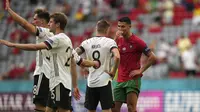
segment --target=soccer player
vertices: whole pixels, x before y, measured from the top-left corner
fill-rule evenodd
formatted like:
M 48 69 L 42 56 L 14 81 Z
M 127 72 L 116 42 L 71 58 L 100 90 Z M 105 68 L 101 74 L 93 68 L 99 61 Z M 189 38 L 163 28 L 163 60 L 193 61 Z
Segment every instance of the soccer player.
M 114 95 L 115 107 L 111 110 L 114 112 L 120 112 L 120 109 L 123 103 L 127 102 L 128 112 L 136 112 L 136 110 L 137 102 L 140 91 L 142 73 L 147 69 L 155 62 L 156 58 L 156 57 L 152 51 L 147 47 L 146 43 L 135 35 L 130 32 L 131 24 L 131 20 L 127 17 L 122 17 L 122 18 L 118 20 L 118 28 L 117 35 L 115 39 L 117 43 L 119 49 L 120 55 L 120 62 L 118 70 L 118 74 L 117 83 L 114 89 Z M 146 63 L 141 67 L 140 63 L 140 59 L 143 52 L 148 58 Z
M 36 54 L 36 68 L 34 72 L 34 77 L 33 96 L 33 102 L 35 105 L 35 111 L 45 111 L 48 98 L 49 88 L 49 82 L 50 72 L 49 72 L 51 68 L 50 65 L 50 52 L 46 50 L 38 50 Z M 48 28 L 49 17 L 49 13 L 46 11 L 42 9 L 37 9 L 35 10 L 33 19 L 32 24 L 27 21 L 11 9 L 10 5 L 9 0 L 6 0 L 6 9 L 14 20 L 30 33 L 36 36 L 36 43 L 39 43 L 44 41 L 50 37 L 54 35 Z M 77 55 L 75 51 L 74 50 L 73 54 L 77 64 L 83 66 L 89 66 L 87 67 L 93 66 L 97 66 L 98 68 L 98 63 L 96 62 L 92 62 L 88 60 L 84 60 L 78 56 Z M 76 74 L 74 75 L 72 75 L 72 82 L 77 80 Z
M 53 111 L 50 104 L 55 104 L 58 109 L 59 112 L 68 112 L 70 108 L 71 104 L 69 100 L 69 94 L 71 90 L 71 84 L 73 79 L 71 79 L 71 71 L 72 73 L 76 72 L 74 68 L 72 68 L 71 63 L 72 62 L 71 57 L 73 56 L 72 53 L 73 50 L 70 38 L 63 33 L 65 27 L 67 23 L 67 19 L 65 15 L 61 13 L 55 13 L 51 15 L 50 20 L 48 25 L 49 25 L 50 30 L 56 34 L 55 36 L 51 37 L 45 41 L 37 44 L 18 44 L 9 42 L 4 40 L 0 40 L 0 43 L 6 45 L 10 47 L 14 47 L 19 48 L 25 50 L 34 50 L 32 51 L 38 50 L 47 49 L 51 52 L 50 59 L 51 69 L 49 69 L 50 73 L 50 87 L 51 93 L 49 96 L 49 101 L 51 101 L 48 106 L 50 106 L 45 111 L 49 112 Z M 75 98 L 78 99 L 80 96 L 77 86 L 73 82 L 74 91 Z M 86 63 L 85 60 L 81 60 L 87 65 L 84 66 L 93 66 L 96 68 L 98 64 L 97 64 L 93 61 L 89 63 Z
M 33 102 L 35 105 L 35 111 L 45 111 L 48 98 L 47 94 L 49 93 L 49 79 L 50 75 L 49 70 L 51 68 L 50 65 L 49 56 L 50 58 L 49 52 L 46 50 L 40 50 L 36 52 L 36 67 L 33 76 L 34 76 L 33 95 Z M 15 21 L 19 24 L 31 34 L 36 36 L 36 43 L 38 43 L 42 42 L 48 38 L 49 37 L 53 36 L 54 34 L 47 29 L 48 27 L 49 18 L 49 14 L 48 12 L 43 10 L 44 9 L 36 9 L 34 13 L 32 24 L 27 21 L 12 10 L 10 6 L 9 0 L 6 0 L 6 9 L 13 19 Z
M 115 74 L 118 67 L 119 62 L 120 58 L 119 52 L 115 41 L 112 39 L 106 37 L 108 33 L 110 26 L 108 22 L 104 20 L 101 20 L 97 22 L 96 29 L 96 36 L 82 42 L 80 46 L 76 49 L 77 53 L 80 55 L 85 52 L 87 60 L 88 59 L 92 59 L 100 62 L 100 67 L 97 69 L 93 68 L 89 68 L 89 75 L 87 80 L 87 84 L 85 100 L 84 106 L 90 111 L 88 112 L 95 112 L 97 106 L 99 102 L 100 101 L 103 112 L 111 112 L 111 109 L 113 101 L 111 83 L 111 81 Z M 111 67 L 111 62 L 112 54 L 113 54 L 114 63 Z

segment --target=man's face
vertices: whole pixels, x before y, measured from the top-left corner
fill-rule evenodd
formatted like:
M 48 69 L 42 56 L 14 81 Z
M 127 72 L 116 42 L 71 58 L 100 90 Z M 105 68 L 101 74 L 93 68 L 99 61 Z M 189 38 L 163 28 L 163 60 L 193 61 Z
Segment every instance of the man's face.
M 35 26 L 37 26 L 41 27 L 42 25 L 42 20 L 39 18 L 38 17 L 36 13 L 33 18 L 32 24 Z
M 50 20 L 48 24 L 48 26 L 50 30 L 50 31 L 55 32 L 56 31 L 56 27 L 57 27 L 55 22 L 53 18 L 50 18 Z
M 129 31 L 130 31 L 131 25 L 128 24 L 124 22 L 118 22 L 118 31 L 121 31 L 121 35 L 124 36 L 128 35 Z

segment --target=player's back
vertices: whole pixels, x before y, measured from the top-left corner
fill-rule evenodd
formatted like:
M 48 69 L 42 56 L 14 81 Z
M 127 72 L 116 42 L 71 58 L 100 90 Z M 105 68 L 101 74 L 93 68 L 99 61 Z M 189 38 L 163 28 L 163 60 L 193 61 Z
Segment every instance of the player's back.
M 105 71 L 109 72 L 111 69 L 111 61 L 112 55 L 111 50 L 113 47 L 117 47 L 115 41 L 109 38 L 103 37 L 94 37 L 84 41 L 81 46 L 84 48 L 86 55 L 87 59 L 93 60 L 97 60 L 100 61 L 101 65 L 98 69 L 97 69 L 90 67 L 89 70 L 88 82 L 88 86 L 93 87 L 98 87 L 102 86 L 107 85 L 107 82 L 112 79 L 111 78 Z
M 63 33 L 60 33 L 48 39 L 46 42 L 47 45 L 50 50 L 52 56 L 51 61 L 52 67 L 51 71 L 50 84 L 50 89 L 54 88 L 54 87 L 60 83 L 61 83 L 67 88 L 71 90 L 71 71 L 70 67 L 71 61 L 70 61 L 72 54 L 72 48 L 73 50 L 72 44 L 70 38 Z

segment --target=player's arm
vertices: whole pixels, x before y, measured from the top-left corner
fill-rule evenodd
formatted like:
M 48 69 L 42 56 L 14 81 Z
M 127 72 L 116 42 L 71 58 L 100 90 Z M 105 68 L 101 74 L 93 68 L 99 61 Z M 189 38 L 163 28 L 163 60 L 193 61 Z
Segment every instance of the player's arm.
M 114 57 L 114 63 L 111 70 L 109 74 L 112 76 L 110 77 L 114 77 L 114 75 L 115 75 L 119 65 L 120 61 L 120 54 L 118 48 L 112 48 L 112 50 L 111 51 L 114 56 L 113 59 Z
M 43 49 L 47 49 L 48 48 L 46 44 L 44 42 L 37 44 L 22 44 L 14 43 L 4 40 L 0 40 L 0 44 L 7 45 L 5 46 L 12 47 L 24 50 L 31 51 L 35 51 Z
M 153 64 L 156 62 L 156 57 L 154 53 L 150 50 L 146 52 L 143 53 L 147 56 L 147 60 L 145 64 L 144 62 L 144 64 L 140 69 L 141 74 L 145 71 Z
M 36 35 L 37 30 L 36 27 L 23 18 L 11 9 L 10 6 L 9 0 L 6 0 L 6 8 L 9 14 L 10 14 L 14 21 L 15 21 L 19 24 L 30 33 Z
M 72 84 L 73 88 L 77 87 L 77 78 L 76 65 L 74 58 L 71 58 L 71 66 L 70 70 L 71 68 L 72 78 Z
M 79 100 L 81 96 L 80 95 L 79 88 L 78 90 L 77 78 L 76 65 L 74 58 L 71 58 L 71 66 L 70 70 L 71 68 L 72 79 L 73 93 L 75 99 L 78 100 Z
M 98 68 L 100 66 L 100 62 L 96 61 L 87 60 L 80 57 L 76 51 L 74 49 L 72 53 L 73 55 L 73 57 L 77 64 L 78 65 L 84 67 L 91 67 Z

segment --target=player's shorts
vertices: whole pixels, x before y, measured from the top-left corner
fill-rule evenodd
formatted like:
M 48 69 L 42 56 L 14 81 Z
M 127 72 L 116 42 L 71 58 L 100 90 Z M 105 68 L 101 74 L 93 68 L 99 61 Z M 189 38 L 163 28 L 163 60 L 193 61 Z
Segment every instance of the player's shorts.
M 86 91 L 85 101 L 84 105 L 86 109 L 87 108 L 89 110 L 96 110 L 96 108 L 99 102 L 99 100 L 102 108 L 102 110 L 110 109 L 112 107 L 113 99 L 112 93 L 111 82 L 109 81 L 108 85 L 101 87 L 92 88 L 87 86 Z
M 60 84 L 56 86 L 53 90 L 51 90 L 49 94 L 47 106 L 53 109 L 61 108 L 67 110 L 71 110 L 71 104 L 70 95 L 69 97 L 70 90 L 64 87 L 64 86 L 61 82 Z
M 73 110 L 72 104 L 71 101 L 72 103 L 71 99 L 72 101 L 72 96 L 69 96 L 70 109 L 72 112 Z
M 33 94 L 33 103 L 36 104 L 43 105 L 41 106 L 46 106 L 48 98 L 49 88 L 49 79 L 42 73 L 39 75 L 35 75 L 34 78 Z
M 133 92 L 137 94 L 137 96 L 138 96 L 140 92 L 141 82 L 141 78 L 136 78 L 138 79 L 131 80 L 124 82 L 117 82 L 117 83 L 114 89 L 114 101 L 125 102 L 126 102 L 126 98 L 128 93 Z

